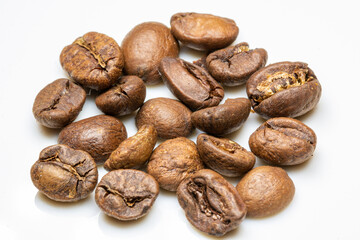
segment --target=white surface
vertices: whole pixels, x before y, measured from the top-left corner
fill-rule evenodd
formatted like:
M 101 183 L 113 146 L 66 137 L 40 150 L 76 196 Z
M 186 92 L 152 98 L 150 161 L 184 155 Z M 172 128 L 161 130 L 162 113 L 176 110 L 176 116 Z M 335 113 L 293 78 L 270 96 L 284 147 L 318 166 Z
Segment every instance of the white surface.
M 360 47 L 358 1 L 234 1 L 34 1 L 14 1 L 0 0 L 0 55 L 1 86 L 0 103 L 1 188 L 0 195 L 0 239 L 7 239 L 204 239 L 213 238 L 195 229 L 186 219 L 174 193 L 162 191 L 148 216 L 136 222 L 119 222 L 104 215 L 96 205 L 93 194 L 86 200 L 71 204 L 56 203 L 39 194 L 30 179 L 30 167 L 37 159 L 39 152 L 45 147 L 56 143 L 59 130 L 49 130 L 38 125 L 31 114 L 32 104 L 37 93 L 47 84 L 58 78 L 66 76 L 59 63 L 59 55 L 63 47 L 69 44 L 77 37 L 89 31 L 97 31 L 111 36 L 120 44 L 126 33 L 137 24 L 146 21 L 158 21 L 168 25 L 172 14 L 183 11 L 210 13 L 234 19 L 241 30 L 236 42 L 247 41 L 252 48 L 261 47 L 266 49 L 269 55 L 268 64 L 286 60 L 307 62 L 314 71 L 323 87 L 322 99 L 314 111 L 300 118 L 318 134 L 318 144 L 314 156 L 309 162 L 299 166 L 286 168 L 296 187 L 295 198 L 289 207 L 275 216 L 262 219 L 245 219 L 238 229 L 226 235 L 228 239 L 357 239 L 360 235 L 359 220 L 360 159 L 358 154 L 359 136 L 358 118 L 354 113 L 359 111 L 358 91 L 359 85 Z M 264 120 L 252 113 L 244 126 L 229 137 L 248 149 L 248 137 Z M 94 97 L 90 95 L 77 121 L 100 113 L 94 103 Z M 160 96 L 174 97 L 163 85 L 147 88 L 147 99 Z M 225 98 L 245 96 L 245 87 L 226 89 Z M 194 60 L 202 56 L 200 52 L 184 49 L 180 56 L 188 60 Z M 131 137 L 136 131 L 133 116 L 122 118 Z M 106 171 L 100 166 L 100 178 Z M 194 141 L 199 130 L 190 136 Z M 235 186 L 239 178 L 230 180 Z M 258 160 L 257 165 L 264 164 Z

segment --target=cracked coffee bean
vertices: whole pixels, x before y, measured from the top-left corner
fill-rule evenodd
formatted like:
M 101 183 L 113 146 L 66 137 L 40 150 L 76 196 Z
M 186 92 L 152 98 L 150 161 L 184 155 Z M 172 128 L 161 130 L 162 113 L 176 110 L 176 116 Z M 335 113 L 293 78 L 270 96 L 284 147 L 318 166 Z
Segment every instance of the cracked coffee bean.
M 265 66 L 267 59 L 267 53 L 264 49 L 260 48 L 250 50 L 247 43 L 243 42 L 233 46 L 223 49 L 214 52 L 208 55 L 206 59 L 206 65 L 209 72 L 217 81 L 226 86 L 236 86 L 244 84 L 248 79 L 251 75 L 259 69 Z
M 95 199 L 97 204 L 106 215 L 123 221 L 134 220 L 138 219 L 146 215 L 150 210 L 159 193 L 159 188 L 158 184 L 154 178 L 148 174 L 138 170 L 128 169 L 118 169 L 120 170 L 115 170 L 108 173 L 102 178 L 97 187 L 95 193 Z
M 125 127 L 121 121 L 111 116 L 103 115 L 96 116 L 81 120 L 70 124 L 61 131 L 58 139 L 58 143 L 67 145 L 75 149 L 83 150 L 89 153 L 94 159 L 97 164 L 103 163 L 118 146 L 123 141 L 127 138 L 127 133 Z
M 65 47 L 62 51 L 60 57 L 60 62 L 65 71 L 67 71 L 71 78 L 83 86 L 99 91 L 104 90 L 110 87 L 115 83 L 121 75 L 124 64 L 123 54 L 121 49 L 114 39 L 104 34 L 94 32 L 90 32 L 76 39 L 72 44 Z
M 228 232 L 237 228 L 245 217 L 246 213 L 246 207 L 235 187 L 228 182 L 219 174 L 211 170 L 203 169 L 181 182 L 177 190 L 178 201 L 185 212 L 186 216 L 190 223 L 198 229 L 211 235 L 222 236 Z
M 106 114 L 112 115 L 123 116 L 132 113 L 142 105 L 145 99 L 146 95 L 146 88 L 144 83 L 139 77 L 135 76 L 126 76 L 121 78 L 120 82 L 118 84 L 107 91 L 96 97 L 95 101 L 96 105 L 100 110 Z
M 174 14 L 171 18 L 170 22 L 171 26 L 171 31 L 174 36 L 178 40 L 187 47 L 199 50 L 214 50 L 223 48 L 231 44 L 236 38 L 238 34 L 239 30 L 236 24 L 233 20 L 226 18 L 220 17 L 209 14 L 191 13 L 180 13 Z
M 254 154 L 248 151 L 235 142 L 225 138 L 218 138 L 208 135 L 204 134 L 200 134 L 197 138 L 197 149 L 199 153 L 201 159 L 208 167 L 224 176 L 231 177 L 236 177 L 241 176 L 245 173 L 252 169 L 255 163 L 256 159 Z
M 268 66 L 259 70 L 252 75 L 247 82 L 247 94 L 251 102 L 253 109 L 264 118 L 281 117 L 297 117 L 302 115 L 314 108 L 319 101 L 321 94 L 321 86 L 315 75 L 306 63 L 298 62 L 279 62 Z
M 39 123 L 46 127 L 51 128 L 61 128 L 65 126 L 74 121 L 82 109 L 86 98 L 86 94 L 83 88 L 77 85 L 71 81 L 67 79 L 58 79 L 53 82 L 49 84 L 38 93 L 36 97 L 34 102 L 32 111 L 34 116 Z
M 58 145 L 49 146 L 41 151 L 39 158 L 34 164 L 31 169 L 31 178 L 33 183 L 37 189 L 51 199 L 63 202 L 74 202 L 86 198 L 94 189 L 97 183 L 98 175 L 96 164 L 91 156 L 84 151 L 79 150 L 75 150 L 65 145 L 58 144 Z
M 167 57 L 162 60 L 160 64 L 159 71 L 165 84 L 176 97 L 192 110 L 195 111 L 201 109 L 218 105 L 224 96 L 224 90 L 219 83 L 214 80 L 207 71 L 200 67 L 191 63 L 185 61 L 179 58 L 171 58 Z
M 281 117 L 279 118 L 273 118 L 268 120 L 264 123 L 250 136 L 249 145 L 253 153 L 260 158 L 271 164 L 283 166 L 300 164 L 311 158 L 316 147 L 317 139 L 315 132 L 310 128 L 300 121 L 290 118 Z

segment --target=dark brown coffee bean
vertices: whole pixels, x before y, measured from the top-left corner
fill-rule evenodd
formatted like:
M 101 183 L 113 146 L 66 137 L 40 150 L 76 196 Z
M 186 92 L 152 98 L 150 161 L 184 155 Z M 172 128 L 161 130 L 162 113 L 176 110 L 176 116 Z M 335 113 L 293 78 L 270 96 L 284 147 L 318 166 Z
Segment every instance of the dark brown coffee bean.
M 33 114 L 37 121 L 44 126 L 51 128 L 61 128 L 74 121 L 82 109 L 86 98 L 86 94 L 83 88 L 77 85 L 71 81 L 67 79 L 59 79 L 49 84 L 39 92 L 35 99 L 33 106 Z
M 279 62 L 261 69 L 252 75 L 247 82 L 247 94 L 252 104 L 253 110 L 265 118 L 280 117 L 297 117 L 306 113 L 315 107 L 319 101 L 321 94 L 321 86 L 315 75 L 306 63 L 298 62 Z
M 155 179 L 150 175 L 138 170 L 128 169 L 118 169 L 120 170 L 115 170 L 108 173 L 102 178 L 97 187 L 95 193 L 95 199 L 97 204 L 107 215 L 117 219 L 125 221 L 138 219 L 146 215 L 150 210 L 159 193 L 159 186 Z
M 206 61 L 207 55 L 197 60 L 193 61 L 193 65 L 194 64 L 205 69 L 207 72 L 208 70 L 206 65 Z
M 239 30 L 234 21 L 230 19 L 212 15 L 211 14 L 189 13 L 177 13 L 172 16 L 170 21 L 172 34 L 183 44 L 188 47 L 193 48 L 199 50 L 213 50 L 223 48 L 231 44 L 236 38 L 238 34 Z
M 191 224 L 200 230 L 211 235 L 222 236 L 228 232 L 238 227 L 241 222 L 245 217 L 246 213 L 246 207 L 239 194 L 233 186 L 217 173 L 211 170 L 205 169 L 198 171 L 190 177 L 181 182 L 177 190 L 177 195 L 179 203 L 184 210 L 187 218 Z
M 242 175 L 252 169 L 255 163 L 256 159 L 254 154 L 248 151 L 235 142 L 225 138 L 218 138 L 208 135 L 204 134 L 200 134 L 197 138 L 197 149 L 199 153 L 201 159 L 208 167 L 224 176 L 233 177 L 237 177 Z
M 264 49 L 260 48 L 252 50 L 249 49 L 249 45 L 244 42 L 227 48 L 216 51 L 208 55 L 206 62 L 207 68 L 209 72 L 217 81 L 226 86 L 235 86 L 244 84 L 248 79 L 251 75 L 259 69 L 265 66 L 267 59 L 267 53 Z
M 83 150 L 89 153 L 94 158 L 95 162 L 99 164 L 104 162 L 119 145 L 124 140 L 127 138 L 127 133 L 125 127 L 121 121 L 113 117 L 105 115 L 99 115 L 72 123 L 63 129 L 59 134 L 58 143 L 67 145 L 75 149 Z
M 268 120 L 264 123 L 250 136 L 249 143 L 251 150 L 255 155 L 271 164 L 278 165 L 294 165 L 302 163 L 311 158 L 316 147 L 317 139 L 314 131 L 303 123 L 297 120 L 290 118 L 281 117 L 279 118 L 273 118 Z
M 201 161 L 195 145 L 192 141 L 188 139 L 183 137 L 167 140 L 161 144 L 156 148 L 151 156 L 147 166 L 147 172 L 153 176 L 159 183 L 160 187 L 169 191 L 176 191 L 177 188 L 181 181 L 195 173 L 197 171 L 203 168 L 203 165 Z
M 125 168 L 123 169 L 132 168 L 138 168 L 142 166 L 149 159 L 157 140 L 157 133 L 155 128 L 151 125 L 143 125 L 135 135 L 129 138 L 124 140 L 118 147 L 115 151 L 113 151 L 108 160 L 104 163 L 104 168 L 109 171 L 116 169 Z
M 75 150 L 65 145 L 58 144 L 58 145 L 49 146 L 41 151 L 39 158 L 34 164 L 31 169 L 31 178 L 33 183 L 37 189 L 51 199 L 63 202 L 73 202 L 87 197 L 94 189 L 97 183 L 98 175 L 96 164 L 91 156 L 84 151 L 79 150 Z
M 162 58 L 167 57 L 177 57 L 179 53 L 179 47 L 178 43 L 172 35 L 169 28 L 162 24 L 157 22 L 145 22 L 134 27 L 125 37 L 122 43 L 122 47 L 124 52 L 125 62 L 125 72 L 130 75 L 135 75 L 143 79 L 146 85 L 152 85 L 161 82 L 161 78 L 158 72 L 158 67 Z
M 139 77 L 135 76 L 124 76 L 117 85 L 105 92 L 98 96 L 95 101 L 96 105 L 100 110 L 106 114 L 122 116 L 132 113 L 142 105 L 145 99 L 146 95 L 146 88 L 144 83 Z
M 215 81 L 205 69 L 183 60 L 179 58 L 172 58 L 166 57 L 161 62 L 159 68 L 162 78 L 165 84 L 171 91 L 174 95 L 193 111 L 209 107 L 218 105 L 224 96 L 224 91 L 220 84 Z
M 155 98 L 147 101 L 143 105 L 138 112 L 136 116 L 136 125 L 138 129 L 142 126 L 146 124 L 153 125 L 155 128 L 160 138 L 167 139 L 179 137 L 183 136 L 185 137 L 189 135 L 194 129 L 191 123 L 191 112 L 186 106 L 179 102 L 179 101 L 167 98 Z
M 278 167 L 262 166 L 253 169 L 249 172 L 241 179 L 236 188 L 247 207 L 247 217 L 266 217 L 275 214 L 279 212 L 289 205 L 292 200 L 295 193 L 295 187 L 293 182 L 284 170 Z
M 210 134 L 217 135 L 223 135 L 228 134 L 235 131 L 239 129 L 247 119 L 249 115 L 251 107 L 249 100 L 245 98 L 237 98 L 235 99 L 227 99 L 224 104 L 214 107 L 207 108 L 194 112 L 191 116 L 192 124 L 197 128 L 201 130 Z
M 91 88 L 100 91 L 108 88 L 116 82 L 121 75 L 124 64 L 123 54 L 121 49 L 114 39 L 104 34 L 94 32 L 90 32 L 76 39 L 72 44 L 65 47 L 62 51 L 60 57 L 60 62 L 65 71 L 67 71 L 71 78 L 85 87 Z

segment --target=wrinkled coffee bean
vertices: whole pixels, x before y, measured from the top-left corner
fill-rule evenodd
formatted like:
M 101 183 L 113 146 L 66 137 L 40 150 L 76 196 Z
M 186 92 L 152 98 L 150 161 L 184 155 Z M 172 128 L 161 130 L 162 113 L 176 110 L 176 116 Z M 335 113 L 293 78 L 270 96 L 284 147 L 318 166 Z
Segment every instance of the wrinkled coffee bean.
M 191 123 L 191 112 L 186 106 L 179 102 L 179 101 L 167 98 L 156 98 L 146 101 L 143 105 L 138 112 L 136 116 L 136 125 L 138 129 L 145 124 L 149 124 L 154 126 L 160 138 L 167 139 L 179 137 L 183 136 L 185 137 L 189 135 L 194 129 Z
M 192 48 L 199 50 L 213 50 L 223 48 L 231 44 L 236 38 L 238 34 L 239 30 L 234 21 L 230 19 L 212 15 L 211 14 L 189 13 L 177 13 L 172 16 L 170 21 L 171 27 L 171 31 L 174 36 L 178 40 L 187 47 Z
M 211 170 L 203 169 L 181 182 L 177 190 L 177 195 L 179 203 L 184 210 L 187 218 L 191 224 L 200 230 L 211 235 L 222 236 L 233 229 L 237 228 L 246 215 L 246 207 L 239 194 L 233 186 L 217 173 Z
M 60 57 L 60 62 L 65 71 L 67 71 L 71 78 L 85 87 L 91 88 L 100 91 L 108 88 L 115 83 L 121 75 L 124 64 L 123 54 L 121 49 L 114 39 L 104 34 L 94 32 L 90 32 L 76 39 L 72 44 L 65 47 L 62 51 Z
M 124 169 L 131 168 L 138 168 L 142 166 L 149 159 L 157 140 L 157 134 L 155 128 L 151 125 L 143 125 L 135 135 L 125 140 L 119 145 L 117 149 L 112 152 L 108 160 L 104 164 L 104 168 L 109 171 L 122 168 Z
M 162 58 L 167 57 L 177 57 L 179 54 L 179 47 L 178 43 L 171 33 L 169 28 L 163 24 L 156 22 L 146 22 L 136 26 L 127 34 L 122 42 L 122 47 L 124 52 L 125 62 L 125 70 L 128 75 L 135 75 L 143 79 L 146 85 L 152 85 L 161 82 L 161 78 L 158 72 L 158 67 Z
M 58 143 L 67 145 L 75 149 L 83 150 L 89 153 L 94 158 L 95 162 L 99 164 L 104 162 L 119 145 L 124 140 L 127 138 L 127 133 L 125 127 L 121 121 L 113 117 L 105 115 L 99 115 L 72 123 L 63 129 L 59 134 Z
M 174 95 L 193 111 L 213 106 L 217 106 L 224 97 L 224 91 L 220 84 L 215 81 L 206 70 L 202 68 L 179 58 L 171 58 L 167 57 L 162 60 L 159 67 L 159 71 L 165 84 L 171 91 Z
M 77 85 L 71 81 L 67 79 L 58 79 L 53 82 L 49 84 L 40 91 L 37 95 L 34 102 L 33 107 L 33 114 L 37 121 L 44 126 L 50 128 L 61 128 L 65 126 L 74 121 L 82 109 L 86 98 L 86 94 L 83 88 Z
M 107 91 L 96 97 L 95 101 L 96 105 L 100 110 L 106 114 L 113 115 L 121 116 L 129 114 L 133 112 L 140 107 L 143 103 L 145 99 L 146 95 L 146 88 L 144 83 L 139 77 L 135 76 L 124 76 L 117 85 Z
M 284 170 L 278 167 L 266 166 L 262 166 L 253 169 L 242 178 L 236 187 L 247 208 L 247 217 L 266 217 L 275 214 L 279 212 L 289 205 L 292 200 L 295 193 L 295 187 L 293 182 Z
M 279 62 L 268 66 L 259 70 L 252 75 L 247 82 L 247 94 L 252 104 L 253 110 L 265 118 L 280 117 L 297 117 L 302 115 L 314 108 L 319 101 L 321 94 L 321 86 L 315 75 L 306 63 L 298 62 Z
M 203 131 L 213 135 L 223 135 L 228 134 L 235 131 L 239 129 L 247 119 L 251 110 L 251 106 L 249 100 L 245 98 L 238 98 L 234 99 L 227 99 L 224 104 L 214 107 L 204 109 L 194 112 L 191 116 L 192 124 L 197 128 Z
M 114 218 L 125 221 L 138 219 L 146 215 L 150 210 L 159 193 L 159 186 L 155 179 L 150 175 L 138 170 L 128 169 L 118 169 L 120 170 L 115 170 L 108 173 L 103 177 L 96 188 L 95 195 L 95 199 L 97 204 L 105 214 Z
M 233 46 L 213 52 L 207 56 L 206 61 L 207 68 L 209 72 L 217 81 L 226 86 L 235 86 L 244 84 L 248 79 L 251 75 L 259 69 L 265 66 L 267 59 L 267 53 L 263 48 L 259 48 L 252 50 L 249 49 L 249 45 L 244 42 Z
M 31 169 L 31 178 L 33 183 L 37 189 L 51 199 L 63 202 L 74 202 L 86 198 L 94 189 L 97 183 L 98 175 L 96 164 L 91 156 L 84 151 L 79 150 L 75 150 L 65 145 L 58 144 L 58 145 L 49 146 L 41 151 L 39 158 L 34 164 Z
M 304 162 L 311 158 L 316 147 L 317 139 L 315 132 L 303 123 L 295 119 L 289 118 L 281 117 L 279 118 L 273 118 L 268 120 L 264 123 L 250 136 L 249 143 L 251 150 L 255 155 L 271 164 L 278 165 L 296 165 Z
M 206 61 L 207 55 L 197 60 L 193 61 L 193 65 L 194 64 L 205 69 L 207 72 L 208 70 L 206 65 Z
M 197 171 L 203 168 L 203 165 L 201 161 L 195 145 L 192 141 L 188 139 L 183 137 L 167 140 L 162 143 L 156 148 L 151 156 L 147 166 L 147 172 L 155 178 L 159 183 L 160 187 L 166 190 L 171 191 L 176 191 L 177 188 L 181 181 L 195 173 Z
M 197 149 L 199 153 L 201 159 L 208 167 L 224 176 L 233 177 L 237 177 L 242 175 L 252 169 L 255 163 L 256 159 L 254 154 L 248 151 L 235 142 L 225 138 L 218 138 L 208 135 L 204 134 L 200 134 L 197 138 Z

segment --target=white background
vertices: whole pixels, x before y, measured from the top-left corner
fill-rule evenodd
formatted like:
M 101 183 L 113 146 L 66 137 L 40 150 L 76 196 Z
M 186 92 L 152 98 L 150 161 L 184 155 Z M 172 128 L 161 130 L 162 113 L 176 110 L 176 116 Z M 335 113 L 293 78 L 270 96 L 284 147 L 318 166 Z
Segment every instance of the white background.
M 359 6 L 356 1 L 223 1 L 89 1 L 0 1 L 0 146 L 1 150 L 0 197 L 0 239 L 180 239 L 211 239 L 211 237 L 197 230 L 187 221 L 174 193 L 162 191 L 149 214 L 137 222 L 121 222 L 105 216 L 96 205 L 93 194 L 85 200 L 68 204 L 51 201 L 39 193 L 30 180 L 30 169 L 42 149 L 57 142 L 58 130 L 47 129 L 37 124 L 32 115 L 32 106 L 35 96 L 44 86 L 58 78 L 66 76 L 59 63 L 59 55 L 63 47 L 88 31 L 97 31 L 111 36 L 120 44 L 126 33 L 137 24 L 146 21 L 158 21 L 168 25 L 172 14 L 183 11 L 209 13 L 234 19 L 241 30 L 236 42 L 247 41 L 252 48 L 261 47 L 268 51 L 268 63 L 283 61 L 305 61 L 313 69 L 323 87 L 323 92 L 320 102 L 313 111 L 299 118 L 317 133 L 318 143 L 314 156 L 309 162 L 299 166 L 285 168 L 297 187 L 295 197 L 290 206 L 277 215 L 262 219 L 245 219 L 238 229 L 226 235 L 228 239 L 359 239 L 360 187 L 359 126 L 358 122 L 360 78 L 358 73 L 360 66 Z M 253 112 L 243 127 L 239 131 L 227 136 L 248 149 L 248 137 L 264 121 Z M 94 103 L 94 95 L 90 95 L 77 120 L 100 114 Z M 147 88 L 147 99 L 160 96 L 173 97 L 169 90 L 162 85 Z M 246 97 L 244 86 L 226 90 L 225 99 L 229 97 Z M 181 57 L 191 61 L 201 57 L 202 53 L 182 48 Z M 130 137 L 136 133 L 133 116 L 121 118 L 126 126 Z M 195 131 L 190 137 L 194 141 L 199 131 Z M 100 166 L 100 177 L 107 172 Z M 240 179 L 230 179 L 231 183 L 236 184 Z M 262 160 L 257 160 L 257 165 L 263 165 Z

